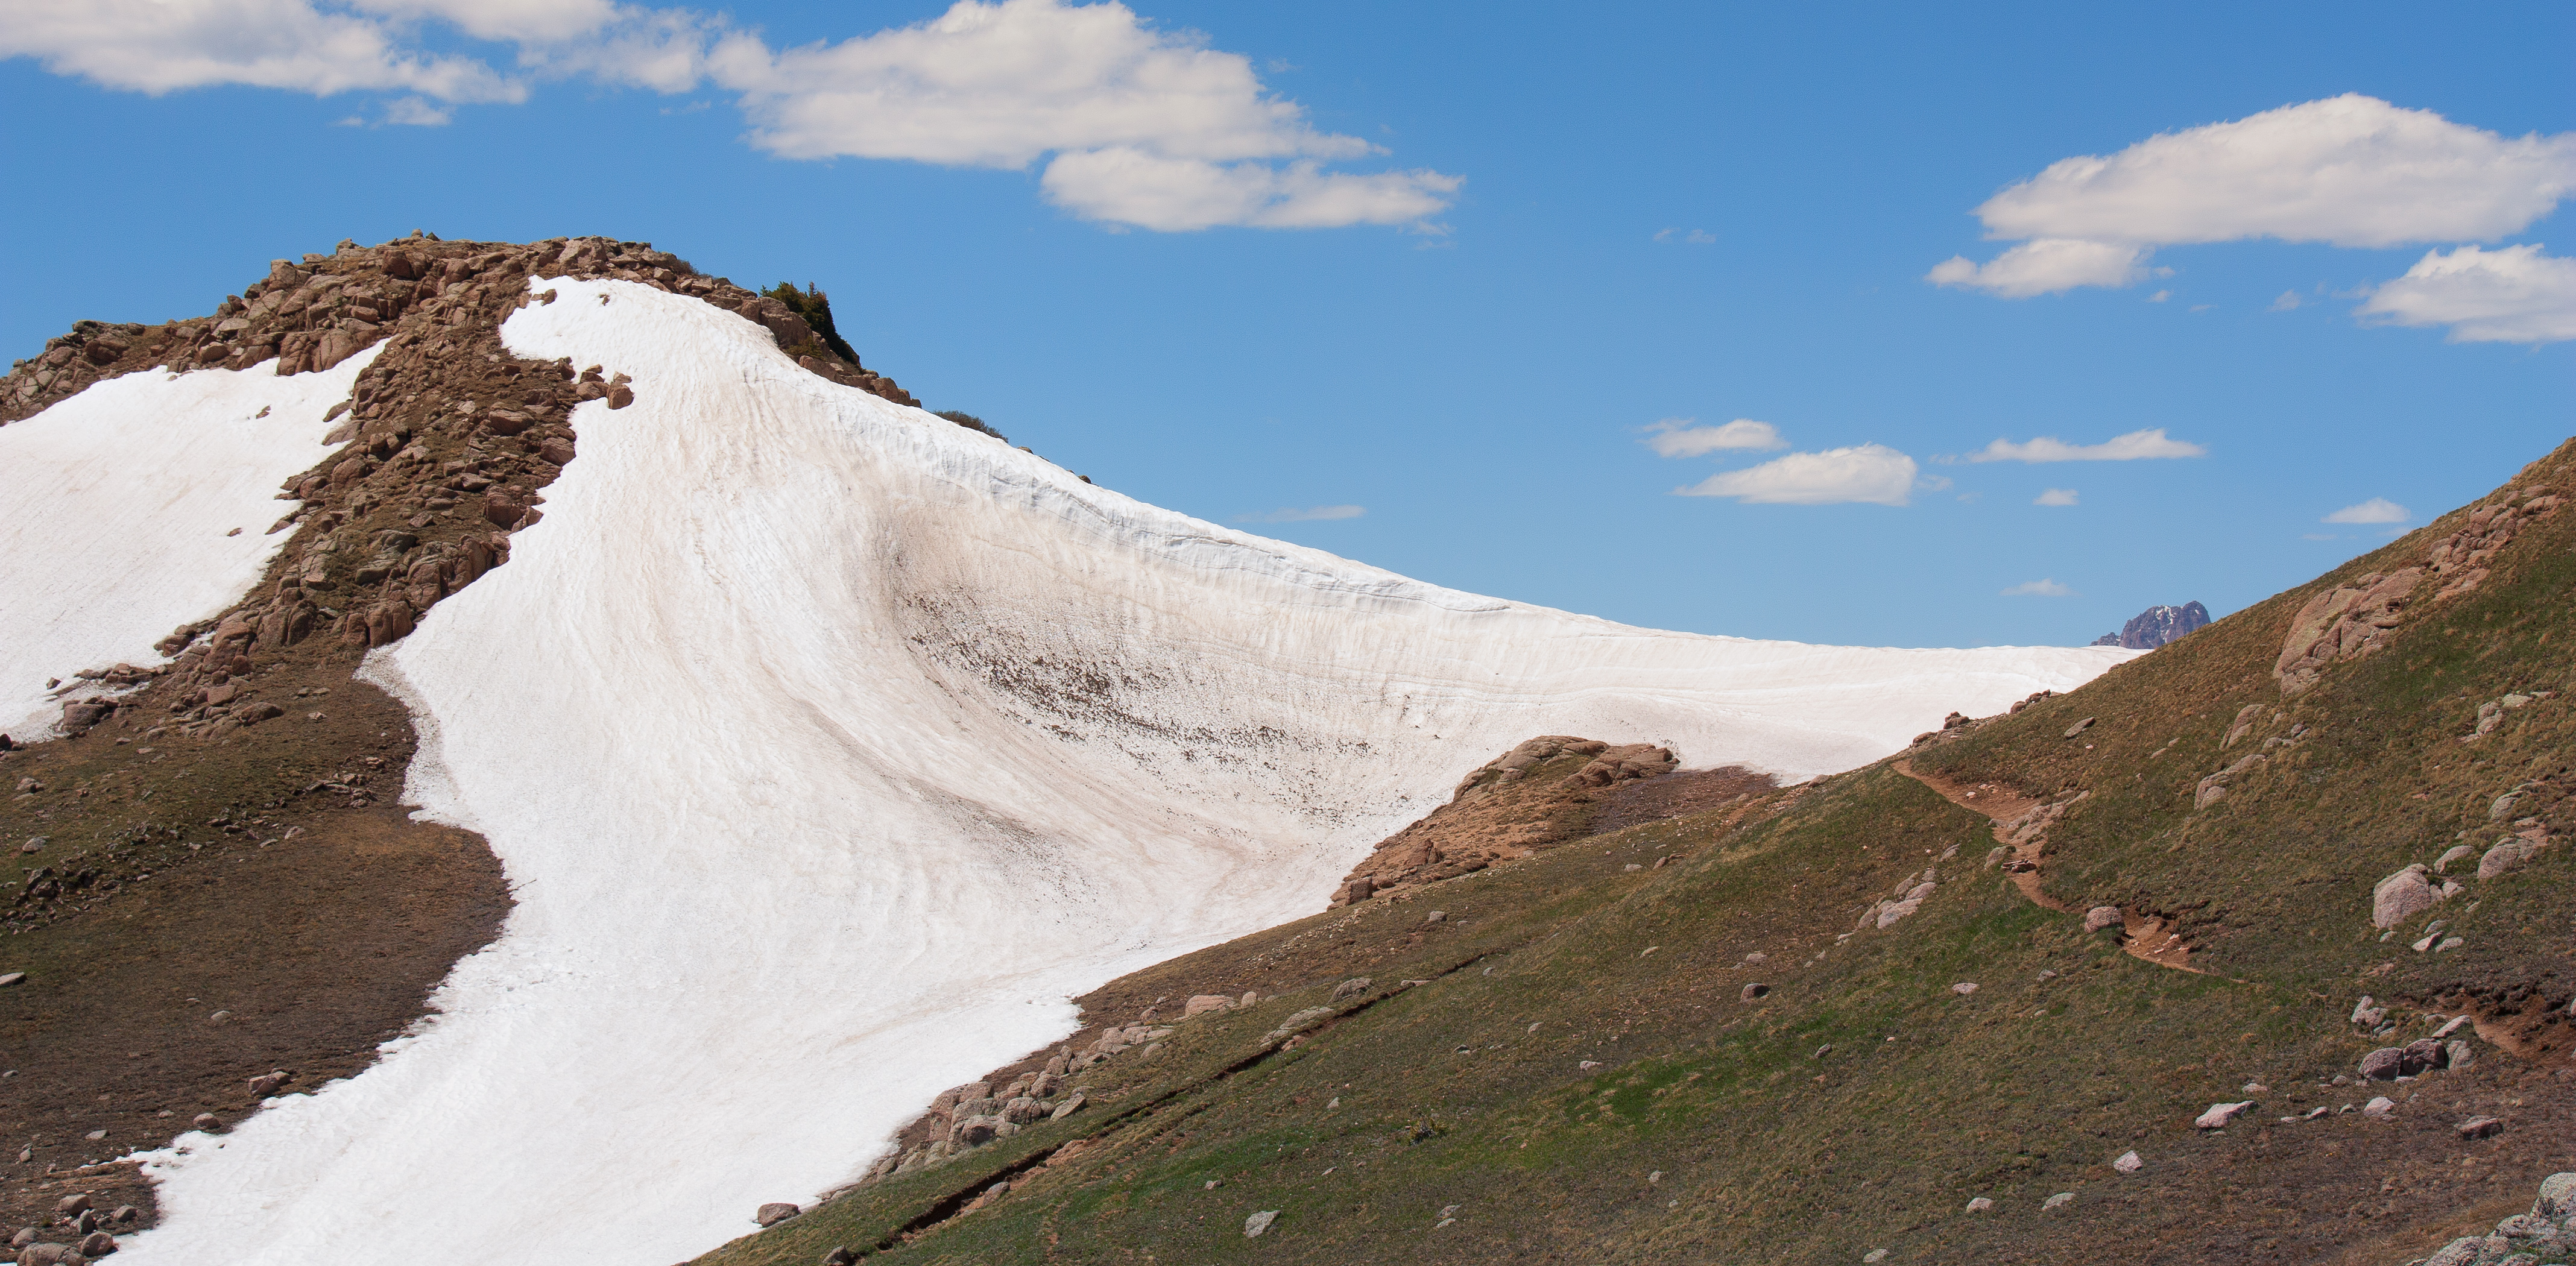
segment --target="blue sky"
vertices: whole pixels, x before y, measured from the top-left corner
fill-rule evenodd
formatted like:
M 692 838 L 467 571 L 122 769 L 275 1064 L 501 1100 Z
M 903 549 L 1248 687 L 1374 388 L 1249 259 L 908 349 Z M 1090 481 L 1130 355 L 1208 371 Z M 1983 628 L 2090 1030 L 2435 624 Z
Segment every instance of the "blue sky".
M 2083 643 L 2154 602 L 2238 609 L 2482 493 L 2569 435 L 2576 240 L 2556 206 L 2576 189 L 2575 8 L 1998 6 L 1967 14 L 1906 7 L 1138 6 L 755 5 L 693 12 L 578 0 L 174 0 L 159 6 L 0 4 L 0 158 L 16 176 L 0 217 L 11 258 L 0 340 L 21 357 L 79 317 L 148 321 L 202 313 L 281 257 L 409 232 L 513 241 L 587 232 L 650 241 L 743 284 L 818 281 L 863 357 L 935 408 L 966 408 L 1064 466 L 1143 499 L 1458 587 L 1666 628 L 1868 644 Z M 2396 522 L 2326 523 L 2377 498 L 2406 513 Z

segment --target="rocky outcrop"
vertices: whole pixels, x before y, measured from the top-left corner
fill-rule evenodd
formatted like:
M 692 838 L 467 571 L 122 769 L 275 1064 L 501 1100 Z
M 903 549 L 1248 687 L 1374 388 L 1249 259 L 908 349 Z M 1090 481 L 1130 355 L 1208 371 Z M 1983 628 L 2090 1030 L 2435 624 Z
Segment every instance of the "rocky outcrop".
M 2413 593 L 2425 574 L 2422 568 L 2406 568 L 2390 574 L 2371 573 L 2316 594 L 2294 616 L 2272 673 L 2284 696 L 2296 695 L 2315 685 L 2323 669 L 2333 663 L 2357 659 L 2384 647 L 2405 613 Z
M 2159 648 L 2210 624 L 2210 616 L 2204 605 L 2196 600 L 2180 606 L 2160 605 L 2152 607 L 2126 622 L 2119 632 L 2106 634 L 2092 642 L 2093 646 L 2116 646 L 2129 649 L 2150 650 Z
M 1678 764 L 1671 751 L 1651 744 L 1610 745 L 1600 741 L 1560 735 L 1529 739 L 1466 776 L 1456 787 L 1452 801 L 1379 844 L 1334 893 L 1333 906 L 1348 905 L 1394 887 L 1454 878 L 1585 833 L 1589 808 L 1598 792 L 1671 773 Z

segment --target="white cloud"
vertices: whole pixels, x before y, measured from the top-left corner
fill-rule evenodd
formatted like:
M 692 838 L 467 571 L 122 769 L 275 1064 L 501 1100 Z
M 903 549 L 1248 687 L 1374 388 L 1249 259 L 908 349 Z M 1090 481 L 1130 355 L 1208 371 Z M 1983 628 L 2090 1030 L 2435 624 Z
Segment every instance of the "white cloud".
M 2018 244 L 1982 266 L 1958 255 L 1934 267 L 1925 278 L 1938 285 L 1984 290 L 2007 298 L 2024 298 L 2084 286 L 2115 288 L 2129 285 L 2149 275 L 2142 264 L 2146 251 L 2135 246 L 2060 238 L 2045 238 Z
M 2402 523 L 2411 519 L 2411 513 L 2404 507 L 2384 498 L 2375 497 L 2364 502 L 2342 508 L 2323 517 L 2320 522 L 2340 524 L 2385 524 Z
M 563 41 L 599 30 L 619 19 L 618 7 L 608 0 L 346 0 L 349 8 L 399 20 L 438 19 L 450 22 L 476 38 L 490 41 L 533 42 Z
M 2301 298 L 2295 291 L 2285 290 L 2269 306 L 2268 311 L 2279 312 L 2294 310 L 2301 306 Z
M 2485 341 L 2539 343 L 2576 339 L 2576 260 L 2546 256 L 2537 243 L 2487 251 L 2471 245 L 2447 253 L 2429 252 L 2401 277 L 2379 286 L 2359 311 L 2364 318 L 2407 326 L 2450 325 L 2450 342 Z
M 2164 428 L 2153 428 L 2127 433 L 2095 445 L 2073 445 L 2052 437 L 2041 437 L 2018 444 L 1999 438 L 1967 459 L 1972 462 L 2017 461 L 2029 463 L 2187 458 L 2206 455 L 2204 446 L 2169 438 Z
M 2022 297 L 2084 285 L 2107 285 L 2120 249 L 2134 267 L 2156 246 L 2264 237 L 2356 247 L 2491 239 L 2526 228 L 2576 190 L 2576 133 L 2510 138 L 2356 93 L 2151 137 L 2113 155 L 2068 157 L 1995 195 L 1976 210 L 1991 239 L 2025 241 L 1982 269 L 1962 258 L 1941 265 L 1929 279 L 1942 284 L 1973 284 L 2008 297 Z M 2044 242 L 2070 241 L 2097 248 L 2089 258 L 2067 247 L 2053 248 L 2053 262 L 2013 257 Z M 2010 286 L 1975 280 L 1999 266 Z
M 1087 218 L 1129 224 L 1161 231 L 1188 231 L 1223 225 L 1275 228 L 1337 227 L 1361 223 L 1396 224 L 1419 220 L 1444 208 L 1461 180 L 1430 171 L 1359 174 L 1321 171 L 1311 160 L 1276 168 L 1259 162 L 1228 164 L 1162 157 L 1121 147 L 1061 155 L 1048 165 L 1040 183 L 1051 200 Z
M 1887 447 L 1873 443 L 1812 453 L 1793 453 L 1747 469 L 1717 474 L 1695 486 L 1676 490 L 1678 495 L 1730 497 L 1749 503 L 1794 504 L 1870 503 L 1905 506 L 1918 469 L 1913 458 Z
M 1301 106 L 1266 94 L 1246 56 L 1210 50 L 1195 34 L 1157 31 L 1122 4 L 1067 5 L 1058 0 L 962 0 L 937 19 L 868 36 L 770 53 L 739 41 L 711 61 L 716 79 L 741 92 L 757 146 L 791 158 L 859 157 L 904 159 L 945 165 L 1023 168 L 1052 153 L 1041 184 L 1053 201 L 1085 217 L 1170 231 L 1228 225 L 1318 227 L 1417 220 L 1446 207 L 1462 179 L 1427 170 L 1356 175 L 1321 170 L 1319 164 L 1378 153 L 1367 140 L 1312 129 Z
M 2107 158 L 2088 155 L 2060 160 L 2032 179 L 2010 186 L 1976 210 L 1993 238 L 2065 237 L 2144 244 L 2178 244 L 2262 237 L 2379 248 L 2409 242 L 2482 240 L 2517 231 L 2546 214 L 2576 187 L 2576 134 L 2510 138 L 2358 94 L 2347 94 L 2149 138 Z
M 1241 523 L 1281 523 L 1343 520 L 1363 517 L 1366 512 L 1364 507 L 1356 505 L 1327 505 L 1308 508 L 1283 508 L 1266 513 L 1237 516 L 1234 521 Z
M 354 90 L 400 91 L 448 102 L 520 101 L 526 89 L 473 58 L 431 55 L 403 49 L 385 24 L 354 15 L 320 11 L 305 0 L 87 0 L 71 4 L 29 0 L 0 0 L 0 57 L 33 56 L 53 73 L 86 78 L 106 87 L 156 94 L 228 83 L 327 95 Z
M 55 72 L 150 94 L 217 84 L 244 84 L 325 95 L 361 89 L 409 94 L 421 104 L 395 107 L 387 121 L 427 122 L 440 104 L 525 100 L 527 77 L 578 77 L 678 94 L 711 82 L 737 93 L 755 146 L 792 159 L 852 157 L 1015 169 L 1045 163 L 1041 186 L 1049 200 L 1084 218 L 1175 232 L 1226 224 L 1289 229 L 1420 222 L 1450 205 L 1463 178 L 1428 170 L 1346 173 L 1323 166 L 1384 152 L 1362 138 L 1318 131 L 1298 104 L 1267 93 L 1246 56 L 1209 49 L 1201 35 L 1157 29 L 1122 3 L 1070 4 L 1060 0 L 961 0 L 935 19 L 839 41 L 775 50 L 720 15 L 616 5 L 612 0 L 337 0 L 355 12 L 311 0 L 102 0 L 71 4 L 0 0 L 0 57 L 34 56 Z M 433 54 L 405 46 L 430 21 L 516 48 L 515 77 L 471 57 Z
M 2079 504 L 2078 494 L 2076 490 L 2068 489 L 2049 488 L 2033 501 L 2034 505 L 2052 507 L 2071 507 Z
M 1668 458 L 1693 457 L 1720 450 L 1766 450 L 1787 447 L 1774 424 L 1746 419 L 1737 419 L 1717 426 L 1696 426 L 1691 418 L 1662 419 L 1647 429 L 1652 433 L 1643 441 L 1660 456 Z
M 411 96 L 397 99 L 387 106 L 384 122 L 391 125 L 442 126 L 452 122 L 452 111 L 448 108 L 434 105 L 421 97 Z
M 2162 303 L 2168 301 L 2172 295 L 2172 290 L 2164 289 L 2153 293 L 2147 298 L 2147 302 L 2156 303 Z
M 2075 590 L 2048 577 L 2006 588 L 2000 591 L 2000 596 L 2027 596 L 2060 597 L 2075 596 Z
M 1688 230 L 1686 235 L 1679 228 L 1665 228 L 1653 235 L 1653 240 L 1660 244 L 1668 244 L 1677 240 L 1686 244 L 1699 245 L 1713 244 L 1718 240 L 1715 236 L 1699 229 Z

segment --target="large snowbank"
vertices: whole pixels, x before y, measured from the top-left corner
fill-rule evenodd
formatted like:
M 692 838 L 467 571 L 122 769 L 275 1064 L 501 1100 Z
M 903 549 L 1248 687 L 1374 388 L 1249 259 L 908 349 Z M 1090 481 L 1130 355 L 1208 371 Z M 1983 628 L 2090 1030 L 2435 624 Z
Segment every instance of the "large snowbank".
M 760 1201 L 805 1199 L 853 1176 L 934 1092 L 1062 1035 L 1074 1021 L 1065 997 L 1124 970 L 1311 911 L 1367 846 L 1443 801 L 1458 777 L 1518 740 L 1544 732 L 1669 743 L 1693 766 L 1745 761 L 1795 778 L 1876 758 L 1955 708 L 1986 713 L 2038 688 L 2070 688 L 2128 655 L 2096 649 L 1866 650 L 1666 634 L 1455 592 L 1138 504 L 969 430 L 799 371 L 756 326 L 710 306 L 632 285 L 561 280 L 504 327 L 514 351 L 632 373 L 632 408 L 581 407 L 579 451 L 505 566 L 441 605 L 368 670 L 411 704 L 425 735 L 410 791 L 433 817 L 482 830 L 505 862 L 519 902 L 497 944 L 461 964 L 436 998 L 445 1013 L 364 1075 L 281 1105 L 159 1164 L 167 1220 L 120 1259 L 141 1263 L 503 1261 L 658 1266 L 747 1231 Z
M 212 369 L 176 374 L 152 369 L 105 380 L 29 418 L 0 428 L 0 731 L 23 741 L 50 735 L 60 719 L 60 696 L 43 686 L 51 678 L 74 684 L 77 670 L 160 663 L 153 645 L 180 624 L 212 616 L 238 600 L 261 575 L 288 534 L 265 531 L 294 504 L 274 501 L 280 483 L 325 457 L 326 410 L 348 396 L 355 378 L 375 356 L 372 348 L 324 372 L 277 378 L 273 361 L 239 371 Z

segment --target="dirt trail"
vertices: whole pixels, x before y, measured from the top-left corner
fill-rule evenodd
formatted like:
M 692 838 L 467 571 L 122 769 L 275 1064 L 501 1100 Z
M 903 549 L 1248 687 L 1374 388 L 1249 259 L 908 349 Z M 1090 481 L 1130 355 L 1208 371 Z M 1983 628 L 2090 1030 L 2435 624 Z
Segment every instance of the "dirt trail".
M 1963 784 L 1914 770 L 1907 759 L 1897 759 L 1893 769 L 1935 791 L 1954 804 L 1991 819 L 1994 839 L 2011 853 L 2005 863 L 2009 879 L 2026 898 L 2042 908 L 2071 913 L 2073 908 L 2043 892 L 2039 868 L 2045 832 L 2023 828 L 2048 813 L 2052 805 L 1991 783 Z M 2188 965 L 2191 948 L 2172 928 L 2168 919 L 2123 907 L 2122 949 L 2129 955 L 2160 966 L 2198 973 L 2203 970 Z

